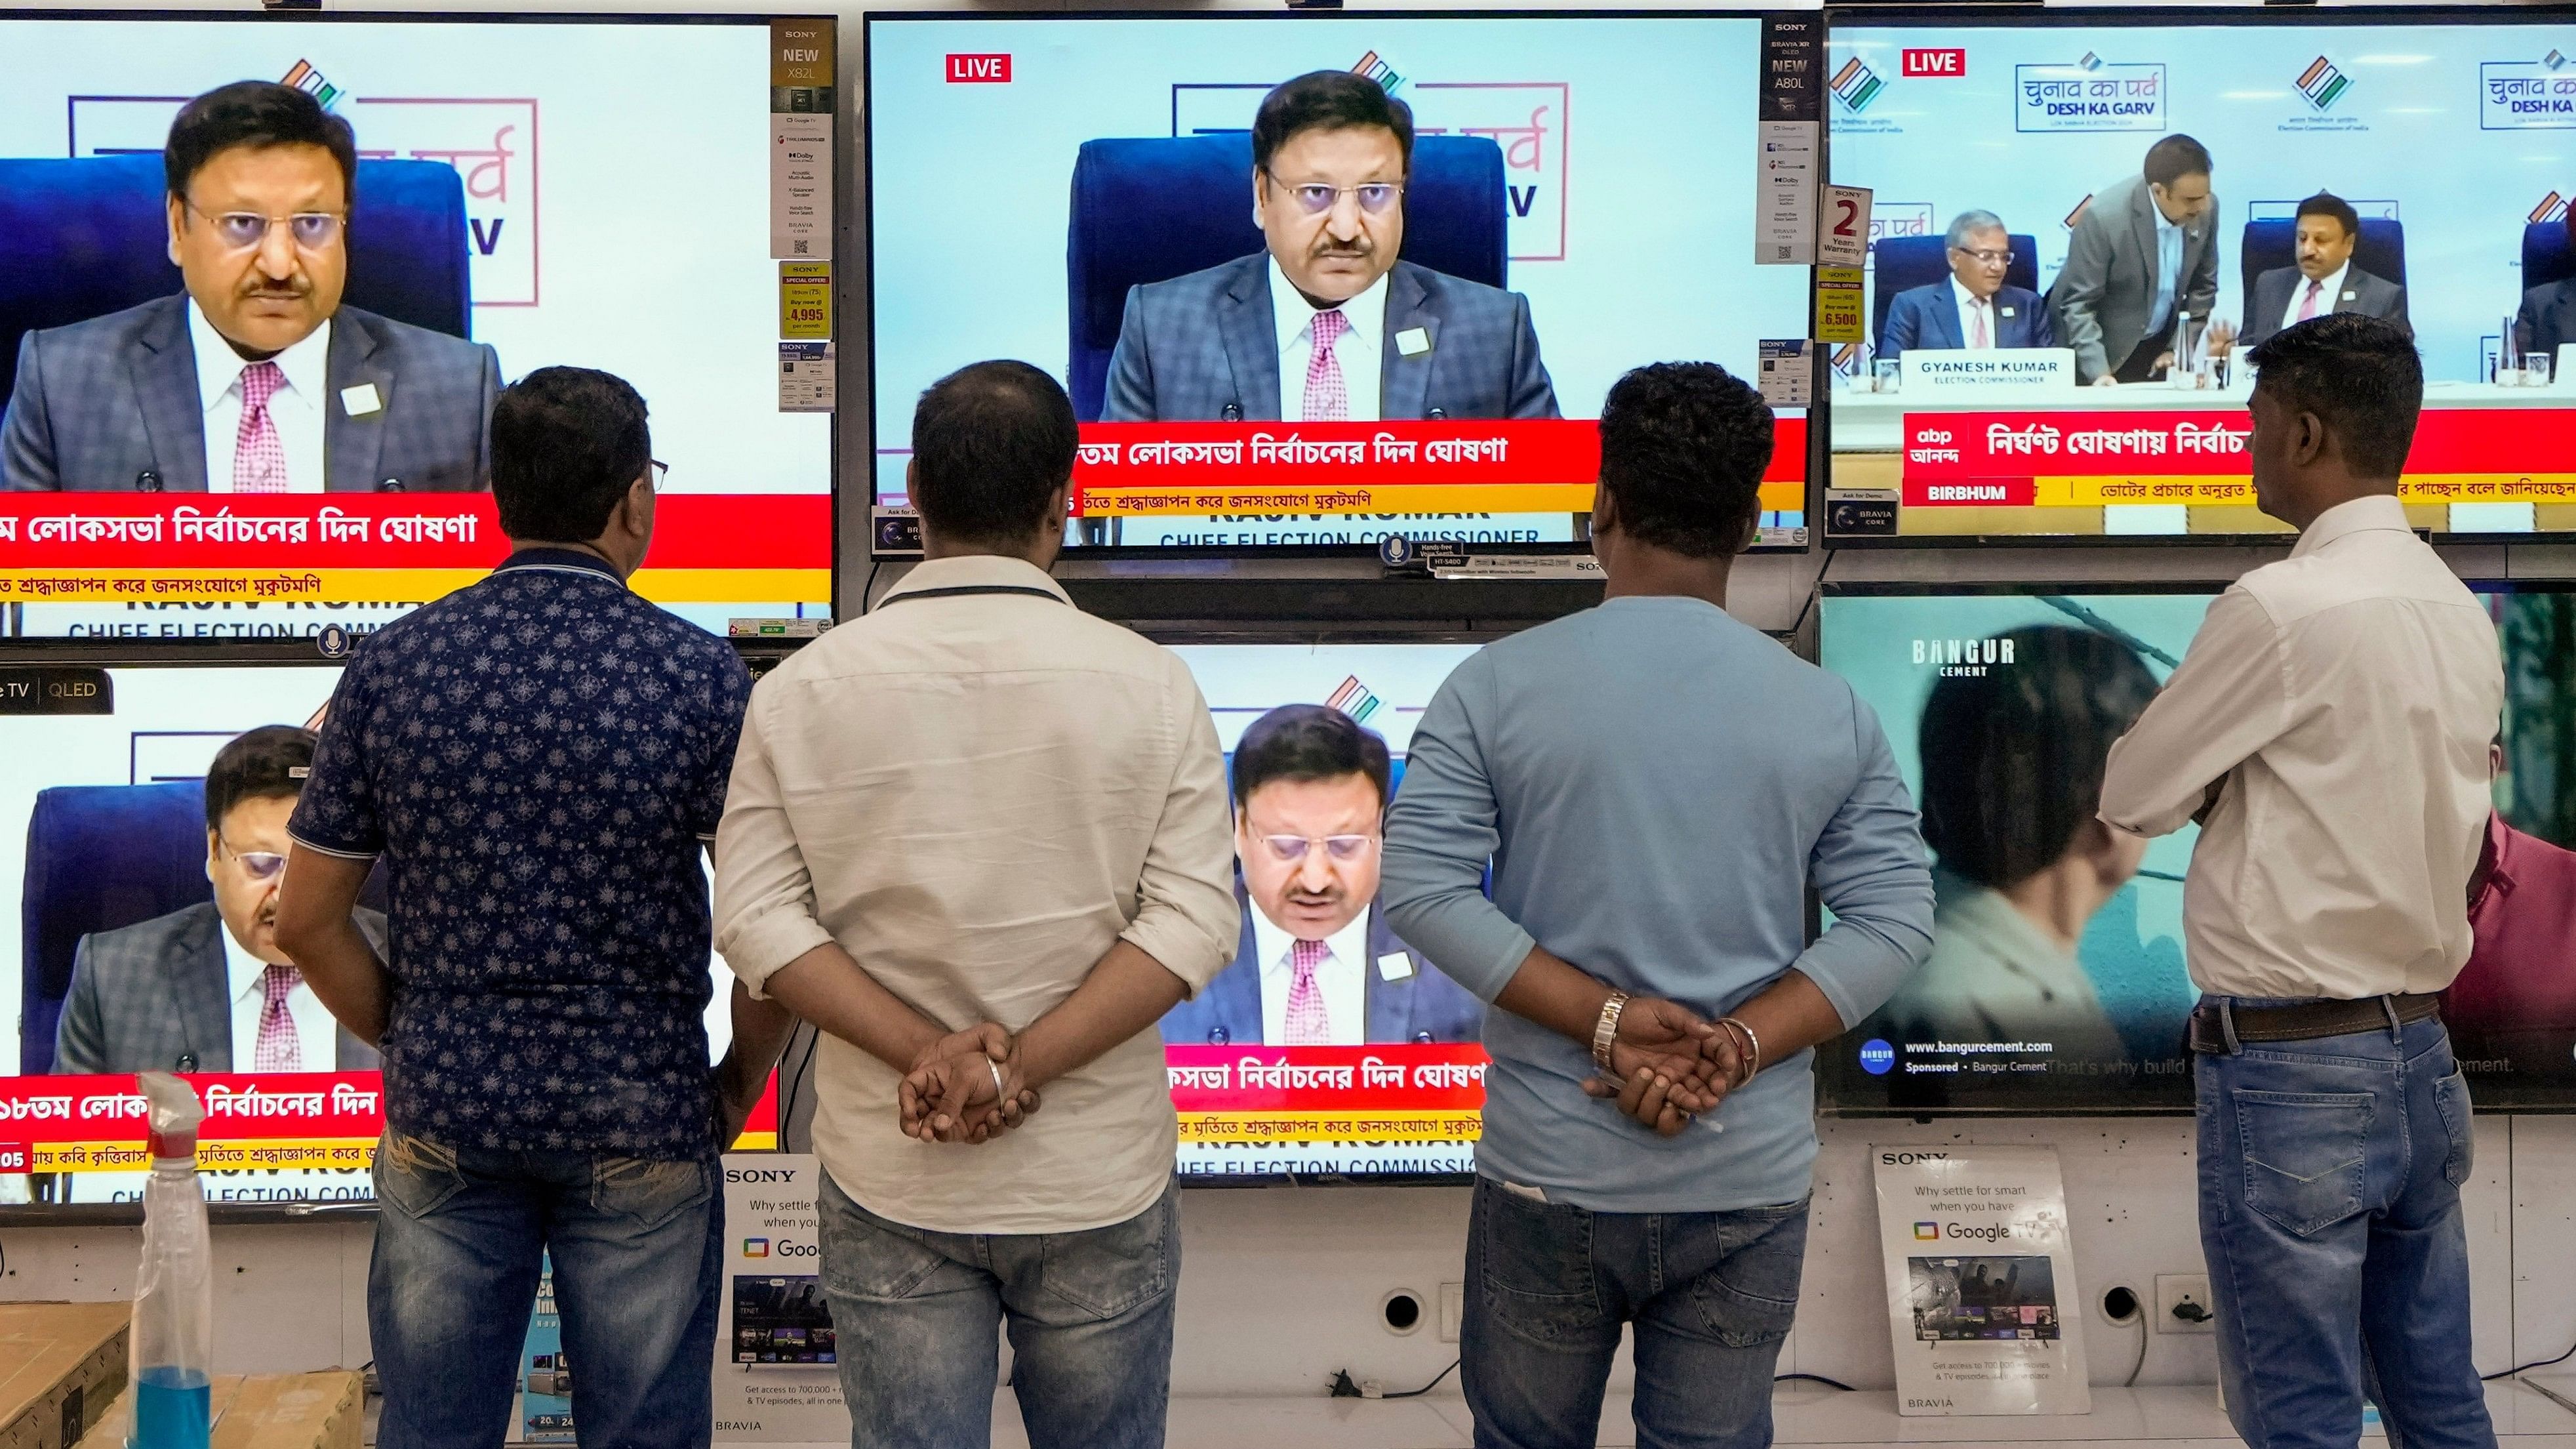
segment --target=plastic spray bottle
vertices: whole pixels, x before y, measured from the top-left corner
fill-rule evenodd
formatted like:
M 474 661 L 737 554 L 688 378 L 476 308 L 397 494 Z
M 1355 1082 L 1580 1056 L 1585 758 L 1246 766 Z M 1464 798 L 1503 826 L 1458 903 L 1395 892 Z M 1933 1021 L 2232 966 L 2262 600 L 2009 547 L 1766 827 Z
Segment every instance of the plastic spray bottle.
M 207 1208 L 196 1170 L 196 1144 L 204 1111 L 192 1087 L 169 1073 L 145 1072 L 139 1078 L 149 1109 L 149 1147 L 153 1168 L 146 1189 L 143 1246 L 130 1343 L 134 1409 L 128 1449 L 208 1449 L 212 1340 L 211 1255 Z

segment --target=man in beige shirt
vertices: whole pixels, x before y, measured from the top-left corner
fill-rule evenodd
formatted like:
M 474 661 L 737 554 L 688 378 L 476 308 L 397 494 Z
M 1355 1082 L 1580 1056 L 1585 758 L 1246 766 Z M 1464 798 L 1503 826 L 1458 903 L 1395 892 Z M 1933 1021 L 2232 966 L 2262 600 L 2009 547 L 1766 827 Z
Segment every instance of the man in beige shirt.
M 2116 829 L 2152 836 L 2202 822 L 2186 886 L 2185 933 L 2191 975 L 2205 994 L 2190 1023 L 2197 1081 L 2202 1242 L 2211 1274 L 2222 1383 L 2235 1428 L 2256 1449 L 2355 1445 L 2367 1394 L 2408 1449 L 2495 1444 L 2470 1348 L 2468 1269 L 2458 1190 L 2472 1165 L 2470 1098 L 2435 1007 L 2471 950 L 2466 897 L 2489 809 L 2487 749 L 2497 730 L 2504 688 L 2495 630 L 2478 600 L 2410 530 L 2396 493 L 2423 394 L 2421 364 L 2403 327 L 2357 314 L 2333 314 L 2286 328 L 2256 347 L 2250 454 L 2259 506 L 2302 531 L 2289 559 L 2250 572 L 2213 604 L 2184 662 L 2109 758 L 2101 817 Z
M 821 1273 L 840 1338 L 839 1368 L 858 1444 L 946 1449 L 988 1442 L 1001 1322 L 1016 1345 L 1014 1383 L 1032 1446 L 1157 1446 L 1163 1442 L 1179 1243 L 1170 1184 L 1177 1134 L 1157 1020 L 1230 963 L 1240 929 L 1223 761 L 1208 710 L 1187 668 L 1171 652 L 1077 610 L 1046 572 L 1060 541 L 1077 438 L 1072 405 L 1051 377 L 1021 363 L 970 366 L 925 392 L 914 418 L 910 492 L 924 525 L 925 559 L 871 611 L 796 654 L 754 689 L 717 845 L 717 948 L 754 994 L 779 999 L 823 1032 L 812 1135 L 821 1163 Z M 1019 1123 L 1041 1087 L 1045 1110 Z

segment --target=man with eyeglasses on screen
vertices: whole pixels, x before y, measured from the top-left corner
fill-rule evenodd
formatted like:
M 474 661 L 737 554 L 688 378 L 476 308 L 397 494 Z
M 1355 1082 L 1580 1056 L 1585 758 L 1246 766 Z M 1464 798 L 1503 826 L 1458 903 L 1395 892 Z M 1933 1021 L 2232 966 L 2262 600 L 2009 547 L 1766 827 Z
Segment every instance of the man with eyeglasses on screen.
M 309 772 L 316 737 L 303 727 L 272 725 L 250 730 L 220 749 L 206 775 L 207 873 L 215 898 L 159 917 L 81 938 L 56 1035 L 55 1072 L 89 1074 L 166 1070 L 206 1072 L 376 1070 L 379 1054 L 338 1025 L 275 941 L 277 899 L 288 847 L 286 829 Z M 355 912 L 360 927 L 381 951 L 385 919 L 373 910 Z
M 1266 242 L 1265 252 L 1130 291 L 1108 376 L 1104 421 L 1378 421 L 1388 419 L 1554 418 L 1559 412 L 1524 297 L 1399 260 L 1413 142 L 1411 110 L 1364 75 L 1320 70 L 1288 81 L 1265 96 L 1252 127 L 1252 205 Z
M 1953 275 L 1947 281 L 1904 290 L 1891 299 L 1882 334 L 1879 356 L 1893 360 L 1912 350 L 1986 350 L 1998 348 L 2049 348 L 2057 345 L 2044 300 L 2034 292 L 2007 285 L 2006 278 L 2014 257 L 2003 220 L 1992 212 L 1973 210 L 1961 213 L 1947 228 L 1945 253 Z
M 0 436 L 0 481 L 8 490 L 275 493 L 469 491 L 487 487 L 489 418 L 501 381 L 492 348 L 342 305 L 358 161 L 351 127 L 294 86 L 246 80 L 199 95 L 179 112 L 164 148 L 170 257 L 183 276 L 184 292 L 24 338 Z

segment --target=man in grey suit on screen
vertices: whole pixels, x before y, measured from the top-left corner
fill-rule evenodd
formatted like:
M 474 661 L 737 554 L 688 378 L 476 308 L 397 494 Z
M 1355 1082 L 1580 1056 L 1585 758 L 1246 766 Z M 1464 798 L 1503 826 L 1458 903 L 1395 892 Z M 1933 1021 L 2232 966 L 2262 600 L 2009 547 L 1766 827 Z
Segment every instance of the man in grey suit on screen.
M 282 493 L 462 491 L 487 487 L 488 419 L 501 382 L 493 349 L 342 305 L 356 173 L 353 131 L 303 90 L 247 80 L 200 95 L 179 112 L 165 145 L 169 250 L 186 292 L 24 338 L 0 436 L 0 484 L 11 490 Z
M 2146 154 L 2143 172 L 2106 186 L 2093 196 L 2074 226 L 2067 260 L 2049 296 L 2058 340 L 2075 351 L 2079 382 L 2095 385 L 2155 380 L 2171 366 L 2177 320 L 2188 319 L 2196 326 L 2210 318 L 2218 287 L 2217 218 L 2210 154 L 2196 139 L 2178 133 L 2155 141 Z M 2223 320 L 2212 330 L 2210 346 L 2223 353 L 2233 337 Z
M 227 743 L 210 766 L 205 780 L 208 876 L 215 899 L 129 926 L 84 936 L 76 947 L 74 970 L 57 1028 L 54 1072 L 80 1075 L 166 1070 L 214 1072 L 376 1070 L 380 1056 L 340 1027 L 277 945 L 273 926 L 288 845 L 286 827 L 309 772 L 316 737 L 303 727 L 274 725 L 254 729 Z M 382 951 L 384 919 L 374 911 L 360 911 L 360 926 Z
M 2410 328 L 2404 286 L 2366 271 L 2352 261 L 2360 233 L 2360 217 L 2351 205 L 2333 194 L 2321 192 L 2298 203 L 2294 218 L 2294 266 L 2265 270 L 2257 276 L 2248 298 L 2240 341 L 2247 346 L 2257 345 L 2287 326 L 2327 313 L 2348 312 L 2390 320 Z
M 1554 418 L 1560 415 L 1524 297 L 1399 260 L 1413 135 L 1410 111 L 1372 80 L 1350 72 L 1319 71 L 1285 82 L 1264 98 L 1253 127 L 1253 207 L 1267 240 L 1266 252 L 1130 291 L 1109 373 L 1103 421 L 1376 421 L 1390 419 Z

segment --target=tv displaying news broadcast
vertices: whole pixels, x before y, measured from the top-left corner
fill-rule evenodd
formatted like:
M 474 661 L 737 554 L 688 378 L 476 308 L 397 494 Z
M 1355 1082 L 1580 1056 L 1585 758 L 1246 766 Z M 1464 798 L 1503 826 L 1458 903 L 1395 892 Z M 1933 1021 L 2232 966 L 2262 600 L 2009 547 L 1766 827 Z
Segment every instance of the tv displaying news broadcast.
M 209 1109 L 199 1154 L 211 1200 L 242 1203 L 370 1198 L 372 1150 L 383 1123 L 378 1053 L 340 1028 L 305 985 L 286 990 L 287 1030 L 267 1020 L 275 898 L 296 791 L 297 733 L 319 724 L 341 671 L 332 666 L 88 666 L 0 663 L 0 900 L 17 902 L 0 913 L 0 1017 L 18 1028 L 0 1040 L 0 1211 L 13 1202 L 93 1203 L 135 1200 L 148 1166 L 134 1072 L 160 1069 L 189 1075 Z M 714 1057 L 729 1043 L 729 973 L 711 957 L 707 1025 Z M 385 901 L 371 884 L 359 921 L 382 950 Z M 774 1146 L 774 1108 L 764 1107 L 743 1146 Z M 210 803 L 208 773 L 229 757 L 227 767 Z
M 1244 921 L 1238 957 L 1206 989 L 1165 1016 L 1162 1029 L 1181 1130 L 1178 1169 L 1182 1179 L 1251 1176 L 1413 1177 L 1470 1173 L 1484 1095 L 1483 1003 L 1392 932 L 1378 904 L 1380 863 L 1373 812 L 1383 806 L 1365 777 L 1318 780 L 1278 776 L 1239 746 L 1273 710 L 1296 705 L 1335 708 L 1384 740 L 1397 782 L 1415 723 L 1448 673 L 1474 650 L 1464 644 L 1378 643 L 1343 645 L 1234 644 L 1176 646 L 1207 698 L 1243 809 L 1235 832 Z M 1337 848 L 1309 861 L 1313 840 L 1299 840 L 1296 860 L 1282 858 L 1268 837 L 1343 831 L 1370 836 L 1344 855 Z M 1301 962 L 1309 963 L 1320 1012 L 1290 1011 Z
M 1390 532 L 1487 548 L 1580 543 L 1598 464 L 1594 418 L 1617 376 L 1650 361 L 1709 360 L 1754 379 L 1766 340 L 1806 336 L 1805 269 L 1756 265 L 1758 16 L 1426 16 L 1232 13 L 1158 18 L 870 16 L 866 24 L 876 502 L 903 506 L 910 416 L 923 389 L 960 365 L 1000 356 L 1028 361 L 1066 382 L 1084 431 L 1067 542 L 1091 548 L 1252 550 L 1370 545 Z M 1766 544 L 1805 546 L 1806 410 L 1784 406 L 1762 503 Z M 1268 104 L 1284 133 L 1257 174 L 1253 124 Z M 1409 161 L 1390 113 L 1413 133 Z
M 630 381 L 645 399 L 662 478 L 655 544 L 635 587 L 703 621 L 829 606 L 833 470 L 828 311 L 830 248 L 831 19 L 72 15 L 0 14 L 0 589 L 22 634 L 170 637 L 306 632 L 320 623 L 288 606 L 381 610 L 427 600 L 474 579 L 508 551 L 488 495 L 488 419 L 498 388 L 549 364 L 601 367 Z M 291 86 L 354 133 L 354 195 L 328 142 L 260 145 L 265 101 L 239 82 Z M 173 198 L 164 165 L 174 129 L 197 163 Z
M 2193 1097 L 2184 1026 L 2197 994 L 2187 972 L 2181 906 L 2196 826 L 2145 844 L 2115 837 L 2094 819 L 2107 754 L 2181 658 L 2214 593 L 2020 590 L 1913 592 L 1848 585 L 1820 601 L 1820 658 L 1876 710 L 1923 816 L 1938 889 L 1933 955 L 1888 1004 L 1818 1057 L 1823 1102 L 1843 1113 L 2110 1112 L 2189 1109 Z M 2494 757 L 2495 805 L 2470 918 L 2476 947 L 2444 1000 L 2455 1051 L 2481 1106 L 2576 1107 L 2576 995 L 2563 968 L 2576 850 L 2576 592 L 2480 585 L 2506 654 L 2507 703 Z
M 2255 509 L 2246 456 L 2249 346 L 2307 316 L 2354 311 L 2410 327 L 2427 371 L 2425 410 L 2407 470 L 2406 501 L 2416 526 L 2462 536 L 2517 538 L 2576 530 L 2576 486 L 2559 462 L 2576 430 L 2576 384 L 2561 346 L 2576 339 L 2576 260 L 2567 211 L 2576 176 L 2576 30 L 2561 19 L 2393 24 L 2316 10 L 2125 18 L 2094 9 L 2077 24 L 1993 24 L 1900 11 L 1831 30 L 1828 111 L 1834 181 L 1873 189 L 1866 338 L 1834 352 L 1834 453 L 1825 504 L 1829 540 L 2213 537 L 2286 531 Z

